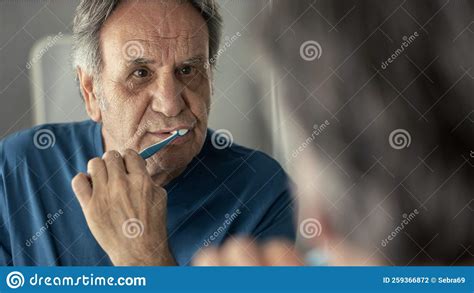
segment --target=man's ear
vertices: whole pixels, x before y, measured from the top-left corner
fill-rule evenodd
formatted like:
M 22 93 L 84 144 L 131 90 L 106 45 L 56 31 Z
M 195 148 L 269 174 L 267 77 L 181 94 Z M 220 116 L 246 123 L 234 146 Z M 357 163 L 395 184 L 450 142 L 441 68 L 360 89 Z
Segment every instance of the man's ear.
M 92 76 L 87 73 L 79 67 L 77 67 L 77 74 L 79 81 L 80 90 L 83 96 L 86 108 L 88 115 L 93 121 L 97 122 L 101 122 L 102 118 L 101 115 L 101 111 L 99 98 L 95 95 L 94 90 L 94 81 Z

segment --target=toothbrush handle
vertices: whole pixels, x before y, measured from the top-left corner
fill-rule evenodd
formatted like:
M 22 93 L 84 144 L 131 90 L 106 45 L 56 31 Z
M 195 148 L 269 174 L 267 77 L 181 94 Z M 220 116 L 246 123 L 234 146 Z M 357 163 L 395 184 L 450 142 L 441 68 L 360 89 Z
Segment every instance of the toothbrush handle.
M 175 135 L 148 148 L 142 151 L 139 155 L 145 160 L 152 156 L 166 146 L 171 142 L 178 137 L 179 137 L 179 135 Z
M 156 145 L 145 150 L 139 154 L 144 160 L 145 160 L 152 156 L 157 152 L 161 150 L 162 148 L 166 146 L 168 142 L 165 143 Z

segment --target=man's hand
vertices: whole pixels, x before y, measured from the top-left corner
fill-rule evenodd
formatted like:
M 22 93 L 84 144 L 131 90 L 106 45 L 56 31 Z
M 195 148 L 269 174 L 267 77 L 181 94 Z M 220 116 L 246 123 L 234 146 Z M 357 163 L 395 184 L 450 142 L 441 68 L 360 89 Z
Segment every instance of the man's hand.
M 147 173 L 145 161 L 133 150 L 125 150 L 123 158 L 118 151 L 110 151 L 105 153 L 102 159 L 94 158 L 88 162 L 88 175 L 80 173 L 72 179 L 72 188 L 79 201 L 90 229 L 95 238 L 110 258 L 114 265 L 142 266 L 147 265 L 172 265 L 176 264 L 169 250 L 167 238 L 166 221 L 167 194 L 165 190 L 153 182 L 151 176 Z
M 292 245 L 284 241 L 274 240 L 259 246 L 249 239 L 243 238 L 233 238 L 229 240 L 220 248 L 214 247 L 205 248 L 196 255 L 193 261 L 193 266 L 300 266 L 305 264 L 302 259 L 298 254 Z

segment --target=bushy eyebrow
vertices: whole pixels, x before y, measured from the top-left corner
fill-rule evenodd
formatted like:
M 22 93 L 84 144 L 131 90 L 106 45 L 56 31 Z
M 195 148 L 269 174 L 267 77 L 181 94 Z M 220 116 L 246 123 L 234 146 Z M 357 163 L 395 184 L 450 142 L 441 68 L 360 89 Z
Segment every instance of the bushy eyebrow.
M 128 64 L 131 65 L 140 65 L 155 64 L 156 62 L 155 60 L 141 57 L 129 61 Z M 189 65 L 203 63 L 205 59 L 204 55 L 201 55 L 201 54 L 192 57 L 182 62 L 182 64 Z
M 204 55 L 197 55 L 188 59 L 181 63 L 188 65 L 203 63 L 205 59 Z
M 144 58 L 140 57 L 129 61 L 128 64 L 137 65 L 143 65 L 152 64 L 156 63 L 155 60 Z

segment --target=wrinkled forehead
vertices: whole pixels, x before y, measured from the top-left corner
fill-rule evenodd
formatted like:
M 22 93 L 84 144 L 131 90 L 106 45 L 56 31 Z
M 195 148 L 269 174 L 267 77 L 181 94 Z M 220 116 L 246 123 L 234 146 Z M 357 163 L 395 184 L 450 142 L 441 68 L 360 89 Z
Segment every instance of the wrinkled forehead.
M 187 2 L 179 1 L 146 1 L 125 1 L 119 5 L 101 30 L 101 45 L 104 52 L 117 58 L 117 54 L 125 54 L 132 49 L 132 54 L 140 53 L 144 55 L 159 55 L 164 59 L 179 56 L 186 56 L 196 54 L 208 55 L 208 34 L 206 22 L 197 9 Z

